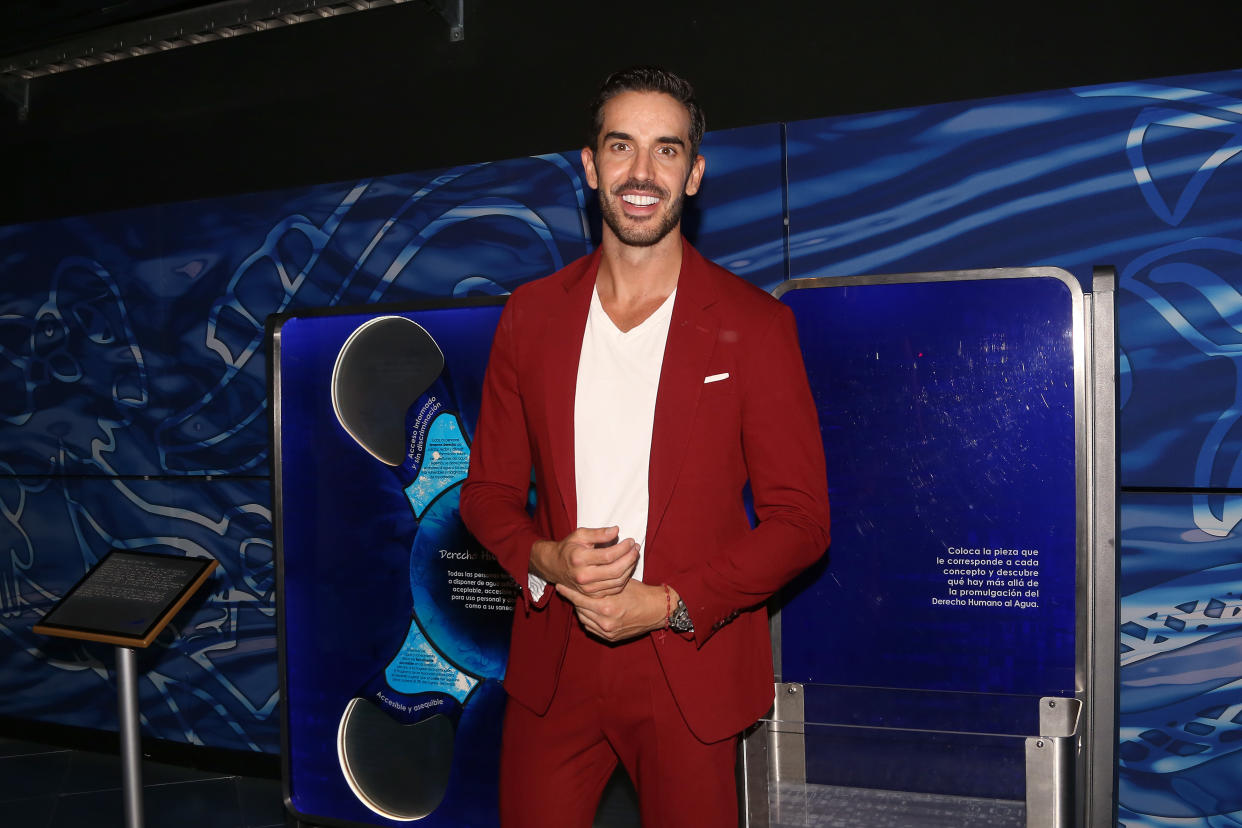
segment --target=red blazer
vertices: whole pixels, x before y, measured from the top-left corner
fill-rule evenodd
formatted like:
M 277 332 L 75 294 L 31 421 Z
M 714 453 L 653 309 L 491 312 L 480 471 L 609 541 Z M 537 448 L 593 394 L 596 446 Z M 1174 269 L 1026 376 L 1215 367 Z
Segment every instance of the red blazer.
M 649 477 L 650 500 L 644 581 L 671 584 L 684 599 L 696 629 L 692 639 L 661 630 L 649 635 L 683 716 L 696 736 L 709 743 L 738 733 L 766 712 L 773 700 L 773 671 L 765 600 L 823 553 L 829 543 L 827 489 L 822 445 L 791 311 L 766 293 L 710 262 L 683 241 L 683 258 L 655 407 Z M 537 539 L 561 539 L 577 528 L 573 429 L 575 384 L 588 307 L 600 259 L 598 250 L 550 276 L 516 289 L 505 307 L 493 343 L 461 506 L 463 521 L 515 579 L 527 598 L 516 607 L 505 687 L 512 698 L 541 715 L 550 705 L 574 616 L 571 605 L 549 588 L 538 603 L 526 591 L 530 549 Z M 752 530 L 744 509 L 742 491 L 749 480 L 759 524 Z M 532 517 L 526 509 L 533 467 L 537 503 Z

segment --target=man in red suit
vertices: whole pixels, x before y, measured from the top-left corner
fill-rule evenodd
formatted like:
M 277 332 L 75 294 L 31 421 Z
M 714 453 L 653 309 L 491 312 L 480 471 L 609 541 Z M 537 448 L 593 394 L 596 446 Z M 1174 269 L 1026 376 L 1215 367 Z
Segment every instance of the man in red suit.
M 596 98 L 590 142 L 581 152 L 588 185 L 597 190 L 604 222 L 600 249 L 552 275 L 516 289 L 503 312 L 493 345 L 461 508 L 467 526 L 523 587 L 515 618 L 505 687 L 509 695 L 501 757 L 501 819 L 504 826 L 589 826 L 607 780 L 620 760 L 636 785 L 644 826 L 736 826 L 735 754 L 738 734 L 768 710 L 773 700 L 773 674 L 765 600 L 821 555 L 828 545 L 828 506 L 823 453 L 792 314 L 769 295 L 704 259 L 680 235 L 681 202 L 698 191 L 706 166 L 698 148 L 705 122 L 688 83 L 663 69 L 637 68 L 609 76 Z M 752 528 L 742 498 L 748 481 L 758 524 Z M 532 469 L 537 493 L 533 515 L 526 509 Z

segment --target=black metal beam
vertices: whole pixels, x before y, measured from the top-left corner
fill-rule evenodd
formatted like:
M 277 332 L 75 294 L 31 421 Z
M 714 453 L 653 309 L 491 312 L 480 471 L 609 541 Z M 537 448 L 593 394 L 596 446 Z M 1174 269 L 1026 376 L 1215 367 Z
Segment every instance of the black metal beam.
M 270 30 L 281 27 L 401 4 L 411 0 L 226 0 L 205 6 L 102 28 L 35 50 L 0 58 L 0 77 L 28 80 L 38 77 Z M 425 0 L 449 24 L 449 39 L 454 42 L 464 40 L 463 0 Z

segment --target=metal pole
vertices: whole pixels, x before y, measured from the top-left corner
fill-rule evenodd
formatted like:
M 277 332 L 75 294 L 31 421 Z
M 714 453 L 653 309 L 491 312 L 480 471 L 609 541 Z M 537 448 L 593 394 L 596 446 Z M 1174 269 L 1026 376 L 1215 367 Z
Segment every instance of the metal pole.
M 1117 275 L 1114 267 L 1094 267 L 1091 305 L 1092 323 L 1092 390 L 1094 401 L 1092 416 L 1092 477 L 1093 529 L 1089 605 L 1087 620 L 1089 654 L 1085 688 L 1086 726 L 1081 735 L 1083 757 L 1079 812 L 1085 814 L 1087 828 L 1104 828 L 1117 825 L 1117 720 L 1119 671 L 1118 637 L 1118 468 L 1116 438 L 1118 423 Z
M 124 828 L 143 828 L 142 774 L 139 729 L 137 675 L 135 649 L 117 646 L 118 702 L 120 747 L 122 766 L 122 781 L 125 817 Z
M 1039 719 L 1039 736 L 1028 737 L 1025 741 L 1026 773 L 1026 825 L 1030 828 L 1071 828 L 1078 823 L 1075 818 L 1075 744 L 1083 707 L 1080 700 L 1069 698 L 1045 697 L 1040 700 Z
M 769 782 L 769 766 L 767 756 L 769 722 L 761 721 L 744 733 L 740 742 L 738 768 L 741 825 L 745 828 L 770 828 L 769 814 L 771 797 Z

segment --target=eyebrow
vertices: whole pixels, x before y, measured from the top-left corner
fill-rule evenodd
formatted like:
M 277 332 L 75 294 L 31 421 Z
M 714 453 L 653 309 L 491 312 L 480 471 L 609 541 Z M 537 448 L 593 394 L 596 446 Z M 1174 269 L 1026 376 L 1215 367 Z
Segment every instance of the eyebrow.
M 656 143 L 663 144 L 669 144 L 685 147 L 685 142 L 680 137 L 674 136 L 663 136 L 656 139 Z M 626 133 L 618 131 L 610 131 L 603 136 L 603 140 L 607 140 L 616 139 L 630 141 L 634 140 L 632 136 Z

